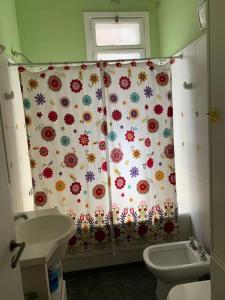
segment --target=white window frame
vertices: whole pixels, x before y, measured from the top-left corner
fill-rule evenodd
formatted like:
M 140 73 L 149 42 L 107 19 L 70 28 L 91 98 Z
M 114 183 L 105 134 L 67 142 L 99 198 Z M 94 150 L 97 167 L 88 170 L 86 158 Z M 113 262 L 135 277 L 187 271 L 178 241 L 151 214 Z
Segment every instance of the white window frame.
M 104 52 L 117 51 L 121 50 L 123 52 L 129 52 L 133 49 L 134 50 L 142 50 L 141 53 L 144 57 L 150 57 L 150 39 L 149 16 L 149 12 L 84 12 L 85 37 L 86 43 L 86 50 L 87 60 L 96 60 L 97 52 Z M 113 19 L 117 17 L 123 19 L 127 19 L 135 21 L 139 21 L 141 27 L 141 31 L 140 44 L 138 45 L 104 46 L 97 46 L 96 41 L 94 27 L 95 22 L 101 20 L 104 22 L 108 19 Z

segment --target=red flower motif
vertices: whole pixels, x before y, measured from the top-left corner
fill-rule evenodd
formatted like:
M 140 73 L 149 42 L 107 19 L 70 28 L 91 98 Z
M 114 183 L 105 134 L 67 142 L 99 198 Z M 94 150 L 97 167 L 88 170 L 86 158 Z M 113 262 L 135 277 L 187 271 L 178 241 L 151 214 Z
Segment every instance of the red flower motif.
M 75 120 L 73 115 L 71 114 L 67 114 L 64 116 L 64 120 L 67 125 L 72 125 L 73 124 Z
M 164 231 L 168 234 L 170 234 L 173 230 L 174 232 L 175 225 L 174 227 L 174 223 L 171 221 L 167 221 L 164 225 Z
M 44 79 L 46 76 L 46 72 L 45 74 L 44 72 L 40 74 L 40 77 Z
M 77 238 L 75 234 L 70 240 L 69 239 L 68 245 L 71 247 L 75 245 L 77 241 Z
M 46 193 L 42 192 L 38 191 L 40 192 L 36 192 L 34 198 L 34 199 L 36 206 L 44 206 L 47 202 L 47 197 Z
M 145 145 L 146 147 L 150 147 L 151 146 L 151 142 L 150 138 L 146 138 L 145 141 Z
M 137 63 L 134 61 L 132 61 L 131 64 L 132 67 L 136 67 Z
M 78 195 L 81 191 L 81 184 L 79 182 L 75 182 L 71 184 L 70 189 L 71 193 L 75 195 Z
M 83 64 L 82 63 L 81 68 L 82 70 L 86 70 L 87 69 L 87 65 Z
M 155 105 L 154 110 L 155 113 L 159 115 L 160 114 L 163 112 L 163 107 L 160 105 Z
M 66 66 L 68 65 L 64 66 L 64 70 L 69 70 L 70 68 L 70 66 Z
M 77 156 L 73 153 L 69 153 L 65 155 L 64 158 L 64 163 L 66 167 L 70 168 L 74 168 L 77 164 L 78 160 Z
M 107 171 L 107 162 L 105 161 L 103 162 L 101 167 L 103 171 Z
M 174 146 L 172 144 L 168 144 L 164 149 L 164 153 L 166 157 L 166 158 L 171 159 L 174 157 Z
M 112 117 L 114 121 L 118 121 L 121 120 L 122 116 L 122 113 L 118 110 L 114 110 L 112 113 Z
M 149 119 L 147 123 L 147 127 L 149 132 L 151 133 L 155 133 L 158 129 L 159 128 L 159 124 L 157 120 L 155 119 Z
M 148 61 L 147 64 L 148 65 L 150 70 L 153 71 L 155 68 L 154 63 L 150 61 Z
M 95 233 L 95 240 L 99 241 L 97 242 L 103 242 L 101 241 L 105 240 L 106 236 L 105 232 L 100 228 L 99 227 Z
M 46 156 L 48 155 L 48 149 L 45 147 L 41 147 L 39 151 L 40 155 L 45 157 Z
M 40 118 L 44 115 L 40 112 L 36 112 L 38 113 L 36 114 L 38 118 Z
M 87 134 L 81 134 L 79 138 L 79 141 L 82 146 L 87 146 L 89 142 L 89 138 Z
M 130 88 L 131 84 L 131 82 L 129 78 L 125 76 L 122 76 L 119 81 L 119 84 L 122 89 L 126 90 Z
M 151 158 L 149 158 L 146 163 L 146 164 L 148 168 L 152 168 L 154 163 L 153 159 Z
M 121 189 L 124 188 L 124 187 L 126 183 L 126 181 L 124 177 L 120 176 L 118 177 L 117 177 L 115 181 L 115 185 L 117 189 Z
M 44 126 L 41 132 L 41 134 L 42 138 L 48 142 L 53 141 L 55 138 L 56 134 L 54 128 L 50 127 L 51 126 L 46 126 L 45 128 Z
M 149 191 L 150 187 L 148 181 L 146 180 L 140 180 L 137 184 L 137 191 L 141 194 L 145 194 Z
M 44 169 L 42 173 L 45 178 L 51 178 L 53 175 L 53 170 L 50 168 L 48 167 Z
M 120 163 L 118 162 L 122 161 L 123 157 L 123 153 L 121 149 L 117 148 L 114 148 L 111 152 L 110 156 L 113 162 L 116 163 Z
M 53 66 L 49 66 L 48 69 L 49 70 L 53 70 L 55 68 Z
M 97 199 L 102 199 L 105 195 L 105 189 L 104 185 L 100 184 L 99 184 L 95 186 L 92 191 L 93 196 Z
M 18 69 L 19 72 L 21 73 L 25 71 L 25 68 L 23 66 L 19 66 Z
M 140 224 L 138 228 L 138 232 L 139 236 L 143 236 L 148 232 L 148 228 L 145 224 L 141 223 L 143 224 Z
M 101 126 L 101 130 L 104 135 L 107 135 L 108 134 L 108 130 L 107 123 L 106 121 L 103 121 Z
M 61 81 L 57 76 L 53 75 L 49 77 L 48 81 L 48 85 L 50 89 L 54 91 L 58 91 L 60 90 L 62 86 L 62 82 Z
M 116 65 L 116 67 L 121 67 L 123 65 L 119 62 L 117 62 Z
M 168 117 L 172 117 L 173 115 L 173 107 L 171 106 L 169 106 L 167 111 L 167 115 Z
M 160 72 L 162 73 L 158 73 L 156 76 L 156 80 L 159 85 L 163 86 L 167 85 L 169 81 L 169 77 L 168 74 L 164 73 L 166 72 Z
M 169 178 L 169 182 L 173 185 L 176 185 L 176 176 L 175 172 L 174 172 L 170 174 L 168 178 Z
M 125 135 L 126 140 L 129 142 L 133 142 L 135 138 L 135 132 L 132 130 L 128 130 Z
M 70 83 L 70 87 L 72 91 L 72 92 L 77 93 L 79 93 L 82 89 L 83 86 L 80 80 L 76 79 L 74 81 L 73 79 Z
M 48 115 L 48 119 L 53 122 L 55 122 L 57 119 L 58 118 L 58 114 L 54 111 L 50 111 Z
M 99 144 L 99 149 L 103 151 L 107 150 L 106 149 L 106 145 L 105 141 L 100 141 Z
M 104 78 L 104 84 L 107 89 L 111 84 L 111 78 L 109 74 L 105 72 L 104 75 L 103 80 Z

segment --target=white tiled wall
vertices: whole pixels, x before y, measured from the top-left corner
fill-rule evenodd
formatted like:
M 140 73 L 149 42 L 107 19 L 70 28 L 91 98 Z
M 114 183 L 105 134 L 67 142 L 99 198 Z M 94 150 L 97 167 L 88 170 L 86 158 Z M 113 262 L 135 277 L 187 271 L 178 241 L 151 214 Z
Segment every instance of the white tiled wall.
M 209 211 L 209 168 L 208 123 L 208 118 L 207 114 L 208 110 L 207 87 L 207 55 L 206 36 L 191 44 L 182 51 L 184 58 L 176 61 L 172 68 L 173 84 L 174 122 L 175 157 L 177 181 L 177 193 L 179 209 L 180 213 L 190 213 L 192 218 L 193 231 L 198 240 L 209 247 L 210 230 L 209 225 L 210 216 Z M 193 84 L 193 89 L 186 89 L 182 86 L 184 82 Z
M 12 206 L 13 212 L 32 210 L 33 208 L 33 196 L 28 193 L 32 190 L 32 185 L 30 167 L 27 143 L 26 134 L 25 120 L 24 118 L 23 103 L 20 87 L 19 78 L 17 68 L 13 67 L 8 68 L 6 56 L 1 55 L 0 68 L 0 101 L 3 123 L 6 148 L 8 164 L 8 169 Z M 6 100 L 5 93 L 10 93 L 12 90 L 15 94 L 13 99 Z

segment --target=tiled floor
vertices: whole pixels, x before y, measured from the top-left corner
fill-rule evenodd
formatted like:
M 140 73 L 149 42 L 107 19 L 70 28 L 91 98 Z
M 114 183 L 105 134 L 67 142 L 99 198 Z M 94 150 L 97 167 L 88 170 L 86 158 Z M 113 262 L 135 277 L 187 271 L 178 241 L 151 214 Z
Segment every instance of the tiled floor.
M 68 300 L 156 300 L 155 294 L 156 284 L 156 280 L 145 267 L 144 263 L 135 263 L 133 264 L 129 264 L 102 268 L 90 270 L 80 271 L 64 274 L 64 277 L 66 281 Z

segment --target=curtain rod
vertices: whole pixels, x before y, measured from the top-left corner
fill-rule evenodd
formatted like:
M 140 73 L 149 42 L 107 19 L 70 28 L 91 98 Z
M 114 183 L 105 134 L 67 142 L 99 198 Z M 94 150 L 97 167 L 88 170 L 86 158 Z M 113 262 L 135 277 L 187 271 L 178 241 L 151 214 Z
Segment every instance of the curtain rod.
M 87 61 L 82 61 L 64 62 L 46 62 L 30 63 L 32 62 L 24 63 L 14 63 L 8 62 L 8 65 L 11 66 L 34 66 L 53 65 L 61 65 L 80 64 L 94 64 L 100 62 L 114 63 L 119 62 L 124 62 L 141 61 L 156 60 L 156 59 L 160 60 L 177 59 L 181 59 L 183 58 L 183 54 L 176 56 L 161 57 L 149 58 L 127 59 L 117 60 L 111 60 Z

